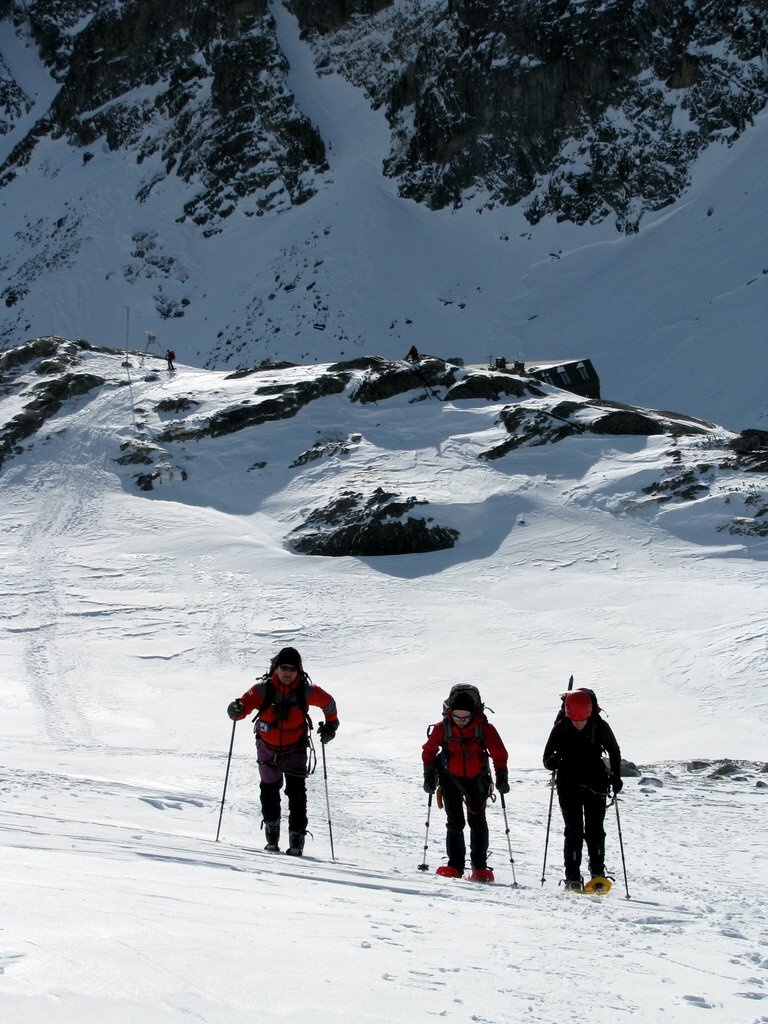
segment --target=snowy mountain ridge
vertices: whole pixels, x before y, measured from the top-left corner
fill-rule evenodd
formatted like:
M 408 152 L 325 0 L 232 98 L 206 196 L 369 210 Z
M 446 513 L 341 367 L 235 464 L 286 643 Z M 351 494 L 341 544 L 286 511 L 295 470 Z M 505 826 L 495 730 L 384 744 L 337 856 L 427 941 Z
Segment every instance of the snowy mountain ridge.
M 764 424 L 762 327 L 766 310 L 764 257 L 755 224 L 768 204 L 765 193 L 765 77 L 757 3 L 718 13 L 663 4 L 653 8 L 426 2 L 329 4 L 250 1 L 235 5 L 36 1 L 0 9 L 4 107 L 0 191 L 7 239 L 1 259 L 4 348 L 47 334 L 87 338 L 92 344 L 139 347 L 149 331 L 191 364 L 231 369 L 270 360 L 327 363 L 375 352 L 398 359 L 414 341 L 421 350 L 480 364 L 492 355 L 547 360 L 576 351 L 595 359 L 612 398 L 649 407 L 676 408 L 681 378 L 693 377 L 696 398 L 686 411 L 737 430 Z M 625 374 L 627 350 L 638 351 L 636 375 Z
M 578 470 L 598 485 L 575 488 L 566 501 L 623 515 L 631 513 L 665 529 L 685 521 L 695 507 L 699 522 L 709 518 L 713 545 L 721 534 L 745 539 L 749 556 L 762 558 L 768 529 L 768 492 L 762 482 L 768 467 L 768 432 L 749 430 L 739 435 L 682 414 L 640 409 L 565 392 L 524 373 L 465 367 L 433 358 L 397 363 L 373 357 L 333 365 L 266 367 L 226 374 L 203 370 L 171 372 L 151 353 L 122 354 L 50 337 L 0 354 L 3 392 L 0 426 L 0 467 L 13 478 L 39 443 L 85 446 L 80 433 L 104 432 L 106 456 L 124 485 L 184 504 L 202 502 L 236 515 L 278 509 L 287 548 L 313 555 L 390 555 L 463 548 L 465 536 L 479 538 L 485 531 L 484 500 L 505 500 L 512 509 L 546 466 L 548 448 L 576 441 L 591 467 Z M 477 478 L 476 506 L 454 505 L 451 487 L 433 486 L 442 474 L 469 473 Z M 625 451 L 620 489 L 601 486 L 606 439 Z M 288 464 L 275 463 L 271 427 L 280 423 L 293 439 L 294 455 Z M 228 486 L 207 491 L 211 463 Z M 291 512 L 284 501 L 299 488 L 303 492 L 299 507 Z M 630 454 L 640 438 L 648 442 L 636 467 Z M 424 476 L 424 462 L 442 467 L 437 477 Z M 435 435 L 435 454 L 424 438 Z M 525 520 L 521 511 L 508 524 Z M 532 452 L 540 466 L 530 467 Z M 403 466 L 412 457 L 412 472 Z

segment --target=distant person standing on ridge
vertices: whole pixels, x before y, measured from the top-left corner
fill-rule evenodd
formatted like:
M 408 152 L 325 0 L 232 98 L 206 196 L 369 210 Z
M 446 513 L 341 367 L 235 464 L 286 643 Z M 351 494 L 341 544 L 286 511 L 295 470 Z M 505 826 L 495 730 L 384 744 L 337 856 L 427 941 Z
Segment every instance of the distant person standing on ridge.
M 428 738 L 422 749 L 424 772 L 424 790 L 431 795 L 439 787 L 438 804 L 444 806 L 446 813 L 446 849 L 448 864 L 437 868 L 437 875 L 454 878 L 462 877 L 466 861 L 465 824 L 469 823 L 470 841 L 471 881 L 494 882 L 494 875 L 487 863 L 489 836 L 486 814 L 486 805 L 492 790 L 492 779 L 489 766 L 489 757 L 493 761 L 496 777 L 496 788 L 501 795 L 509 792 L 507 751 L 495 727 L 487 721 L 477 687 L 470 684 L 456 684 L 451 690 L 448 698 L 443 705 L 443 719 L 428 730 Z
M 174 364 L 175 356 L 175 352 L 169 348 L 166 352 L 167 367 L 169 371 L 174 372 L 175 370 Z
M 231 720 L 239 721 L 255 710 L 254 729 L 260 777 L 260 796 L 267 851 L 279 852 L 281 817 L 281 788 L 284 781 L 289 807 L 288 821 L 289 846 L 285 853 L 295 856 L 302 856 L 308 822 L 306 784 L 311 723 L 307 714 L 308 706 L 316 706 L 324 712 L 325 720 L 319 724 L 317 731 L 323 744 L 331 742 L 339 726 L 336 703 L 333 697 L 311 681 L 303 669 L 302 658 L 295 648 L 285 647 L 273 658 L 267 673 L 241 697 L 231 702 L 226 710 Z
M 565 888 L 579 890 L 583 888 L 581 869 L 583 843 L 586 838 L 591 879 L 603 879 L 605 872 L 605 841 L 604 822 L 609 786 L 617 795 L 622 789 L 620 748 L 611 728 L 599 714 L 599 707 L 593 692 L 582 688 L 565 693 L 563 709 L 557 718 L 544 748 L 543 763 L 546 769 L 555 773 L 558 799 L 564 822 L 564 854 Z M 610 774 L 602 759 L 603 750 L 609 754 Z

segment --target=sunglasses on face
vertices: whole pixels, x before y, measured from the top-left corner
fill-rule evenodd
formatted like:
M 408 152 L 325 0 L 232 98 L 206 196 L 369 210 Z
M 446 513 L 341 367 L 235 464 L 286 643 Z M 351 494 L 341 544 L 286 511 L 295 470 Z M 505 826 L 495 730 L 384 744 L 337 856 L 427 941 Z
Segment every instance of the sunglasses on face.
M 295 666 L 286 664 L 281 664 L 277 667 L 283 671 L 287 671 L 292 672 L 297 674 L 298 670 Z
M 469 721 L 472 716 L 472 712 L 453 712 L 452 715 L 453 720 L 458 724 L 465 723 Z

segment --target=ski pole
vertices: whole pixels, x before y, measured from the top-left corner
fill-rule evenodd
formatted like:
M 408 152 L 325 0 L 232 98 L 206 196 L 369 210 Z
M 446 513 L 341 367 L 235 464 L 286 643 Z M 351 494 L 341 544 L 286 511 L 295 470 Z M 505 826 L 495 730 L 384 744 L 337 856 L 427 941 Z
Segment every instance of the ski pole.
M 548 847 L 550 831 L 554 794 L 556 779 L 556 771 L 553 771 L 551 776 L 550 785 L 550 796 L 546 832 L 544 855 L 542 870 L 541 883 L 543 887 L 545 880 L 545 875 Z M 571 674 L 568 681 L 567 690 L 569 692 L 573 690 L 574 678 L 573 674 Z M 561 708 L 561 714 L 563 713 Z
M 617 826 L 624 880 L 625 884 L 626 900 L 631 899 L 628 888 L 627 876 L 622 834 L 620 820 L 618 804 L 619 802 L 616 794 L 614 791 L 613 800 L 615 806 L 616 814 Z
M 549 838 L 554 794 L 555 786 L 556 772 L 552 772 L 550 783 L 550 794 L 549 807 L 547 821 L 544 857 L 541 880 L 542 887 L 545 881 L 545 873 Z
M 505 830 L 508 846 L 510 863 L 512 868 L 513 880 L 513 885 L 517 886 L 514 861 L 511 844 L 510 834 L 504 794 L 500 792 L 501 805 L 503 813 L 505 825 Z
M 332 862 L 335 861 L 330 805 L 328 787 L 328 781 L 325 748 L 325 743 L 321 743 L 323 766 L 323 770 L 327 812 L 328 817 L 327 819 L 328 823 Z
M 232 725 L 232 731 L 228 757 L 220 810 L 215 842 L 219 842 L 219 837 L 224 806 L 226 792 L 231 761 L 237 721 L 235 720 Z
M 417 866 L 419 871 L 426 871 L 430 868 L 426 862 L 426 856 L 428 845 L 428 838 L 433 794 L 431 791 L 428 796 L 427 817 L 425 825 L 426 829 L 423 856 L 423 862 Z

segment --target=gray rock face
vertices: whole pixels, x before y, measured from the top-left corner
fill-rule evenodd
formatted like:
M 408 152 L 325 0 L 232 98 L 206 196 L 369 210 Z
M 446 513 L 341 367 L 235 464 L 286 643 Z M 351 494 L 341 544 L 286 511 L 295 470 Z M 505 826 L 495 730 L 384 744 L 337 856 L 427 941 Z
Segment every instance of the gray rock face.
M 667 206 L 686 190 L 690 164 L 706 145 L 736 140 L 765 106 L 768 92 L 765 59 L 766 0 L 693 7 L 679 0 L 654 3 L 572 4 L 565 0 L 452 0 L 394 6 L 390 0 L 293 0 L 289 6 L 314 49 L 318 74 L 338 71 L 386 111 L 393 138 L 384 173 L 398 180 L 401 194 L 434 208 L 459 205 L 478 191 L 484 204 L 524 204 L 531 223 L 549 214 L 581 224 L 611 217 L 622 232 L 637 231 L 644 212 Z M 10 179 L 41 138 L 64 136 L 89 159 L 96 143 L 131 153 L 139 164 L 159 152 L 166 173 L 195 186 L 179 215 L 210 232 L 237 208 L 251 216 L 304 203 L 318 187 L 317 174 L 327 170 L 324 139 L 297 105 L 288 85 L 288 62 L 280 47 L 267 0 L 240 0 L 236 3 L 138 0 L 118 5 L 100 0 L 32 0 L 23 7 L 0 5 L 0 18 L 22 22 L 27 14 L 29 32 L 61 88 L 53 103 L 0 170 L 0 186 Z M 32 104 L 7 68 L 0 67 L 0 129 L 7 132 Z M 141 184 L 136 197 L 140 203 L 162 179 L 155 174 Z
M 334 556 L 375 556 L 420 553 L 452 548 L 459 536 L 458 531 L 435 524 L 430 520 L 408 514 L 415 506 L 427 504 L 412 497 L 403 500 L 378 488 L 367 498 L 361 493 L 346 491 L 324 508 L 314 510 L 302 526 L 292 532 L 288 539 L 289 546 L 302 554 Z
M 266 0 L 240 0 L 234 3 L 138 0 L 124 5 L 93 2 L 46 2 L 29 4 L 30 30 L 62 86 L 50 109 L 8 159 L 0 185 L 22 164 L 37 141 L 46 135 L 65 136 L 88 157 L 88 149 L 103 141 L 110 149 L 132 151 L 138 164 L 160 151 L 167 174 L 203 183 L 179 214 L 209 228 L 250 196 L 249 214 L 290 207 L 307 200 L 313 192 L 310 179 L 326 167 L 324 143 L 316 129 L 296 107 L 286 83 L 288 62 L 278 47 Z M 146 181 L 135 197 L 140 203 L 159 181 Z
M 324 64 L 338 67 L 386 109 L 394 137 L 386 172 L 399 180 L 402 194 L 435 208 L 460 205 L 478 189 L 487 190 L 490 203 L 513 204 L 524 199 L 531 223 L 549 213 L 581 224 L 613 216 L 620 231 L 636 232 L 644 212 L 669 205 L 686 189 L 690 162 L 713 140 L 727 143 L 738 137 L 765 106 L 768 88 L 764 59 L 766 3 L 762 1 L 693 8 L 679 0 L 641 5 L 622 0 L 614 4 L 572 4 L 565 0 L 447 0 L 443 3 L 384 13 L 366 23 L 361 18 L 316 42 Z

